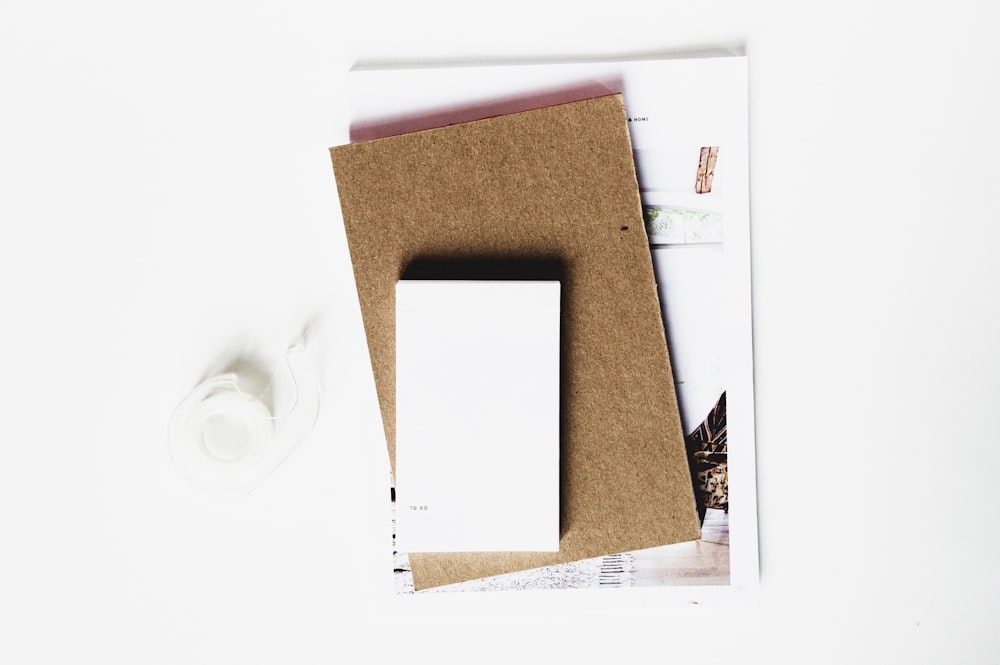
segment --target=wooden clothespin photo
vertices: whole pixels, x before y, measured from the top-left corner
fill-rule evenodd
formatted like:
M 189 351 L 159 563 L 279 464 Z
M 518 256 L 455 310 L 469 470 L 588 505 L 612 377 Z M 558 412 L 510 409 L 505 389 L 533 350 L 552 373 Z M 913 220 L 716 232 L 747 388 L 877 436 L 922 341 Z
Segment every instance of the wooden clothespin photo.
M 695 192 L 699 194 L 710 193 L 718 154 L 719 146 L 712 147 L 702 147 L 700 151 L 700 155 L 695 187 Z

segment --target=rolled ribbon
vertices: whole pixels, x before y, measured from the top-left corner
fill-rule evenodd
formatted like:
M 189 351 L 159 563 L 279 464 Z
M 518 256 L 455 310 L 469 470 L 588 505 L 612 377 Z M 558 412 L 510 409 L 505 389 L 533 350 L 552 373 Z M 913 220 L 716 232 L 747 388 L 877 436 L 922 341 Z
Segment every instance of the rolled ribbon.
M 241 377 L 236 371 L 220 375 L 202 382 L 179 404 L 171 420 L 168 437 L 170 454 L 177 469 L 196 487 L 222 495 L 241 496 L 250 492 L 283 461 L 313 427 L 318 411 L 318 384 L 300 345 L 293 345 L 286 356 L 289 374 L 286 382 L 271 380 L 265 391 L 268 403 L 282 402 L 291 405 L 276 417 L 261 396 L 249 394 L 241 389 Z

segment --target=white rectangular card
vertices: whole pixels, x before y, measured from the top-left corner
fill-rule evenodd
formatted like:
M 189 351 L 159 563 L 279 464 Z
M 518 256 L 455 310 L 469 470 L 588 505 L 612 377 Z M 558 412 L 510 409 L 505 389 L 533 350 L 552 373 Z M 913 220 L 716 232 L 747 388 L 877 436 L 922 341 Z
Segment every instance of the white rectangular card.
M 396 287 L 396 436 L 397 546 L 406 552 L 559 551 L 559 463 L 560 283 L 556 281 L 487 281 L 401 280 Z

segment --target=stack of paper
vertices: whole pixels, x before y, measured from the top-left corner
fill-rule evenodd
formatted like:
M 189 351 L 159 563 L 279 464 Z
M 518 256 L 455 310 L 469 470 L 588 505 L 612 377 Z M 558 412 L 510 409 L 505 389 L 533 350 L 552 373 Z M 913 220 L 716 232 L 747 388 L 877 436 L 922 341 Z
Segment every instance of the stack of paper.
M 402 507 L 397 519 L 397 542 L 409 552 L 559 551 L 559 365 L 560 285 L 555 281 L 403 280 L 396 287 L 396 344 L 397 462 L 397 500 Z
M 576 580 L 584 569 L 600 571 L 601 584 L 729 584 L 741 588 L 757 585 L 746 159 L 746 71 L 743 57 L 704 60 L 353 71 L 355 109 L 351 145 L 331 150 L 394 472 L 397 468 L 393 288 L 414 264 L 507 265 L 503 278 L 538 278 L 524 267 L 541 261 L 556 265 L 563 290 L 560 415 L 560 552 L 551 554 L 502 552 L 410 554 L 414 586 L 419 589 L 545 566 L 547 584 L 566 571 Z M 700 541 L 698 526 L 683 434 L 697 429 L 728 387 L 731 430 L 740 444 L 728 466 L 738 471 L 728 490 L 735 496 L 732 578 L 729 574 L 729 512 L 710 511 Z M 484 588 L 501 588 L 507 576 L 525 587 L 529 574 L 492 577 Z M 405 477 L 398 477 L 400 522 L 406 523 Z M 462 469 L 464 477 L 485 479 L 482 469 Z

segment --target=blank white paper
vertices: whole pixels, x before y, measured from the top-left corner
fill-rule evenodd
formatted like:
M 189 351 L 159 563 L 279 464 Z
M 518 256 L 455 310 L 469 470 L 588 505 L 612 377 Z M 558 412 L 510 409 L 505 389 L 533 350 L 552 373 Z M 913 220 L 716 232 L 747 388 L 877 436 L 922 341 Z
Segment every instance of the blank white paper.
M 396 286 L 396 456 L 397 548 L 409 552 L 559 551 L 559 363 L 560 284 L 556 281 L 469 281 L 403 280 Z

